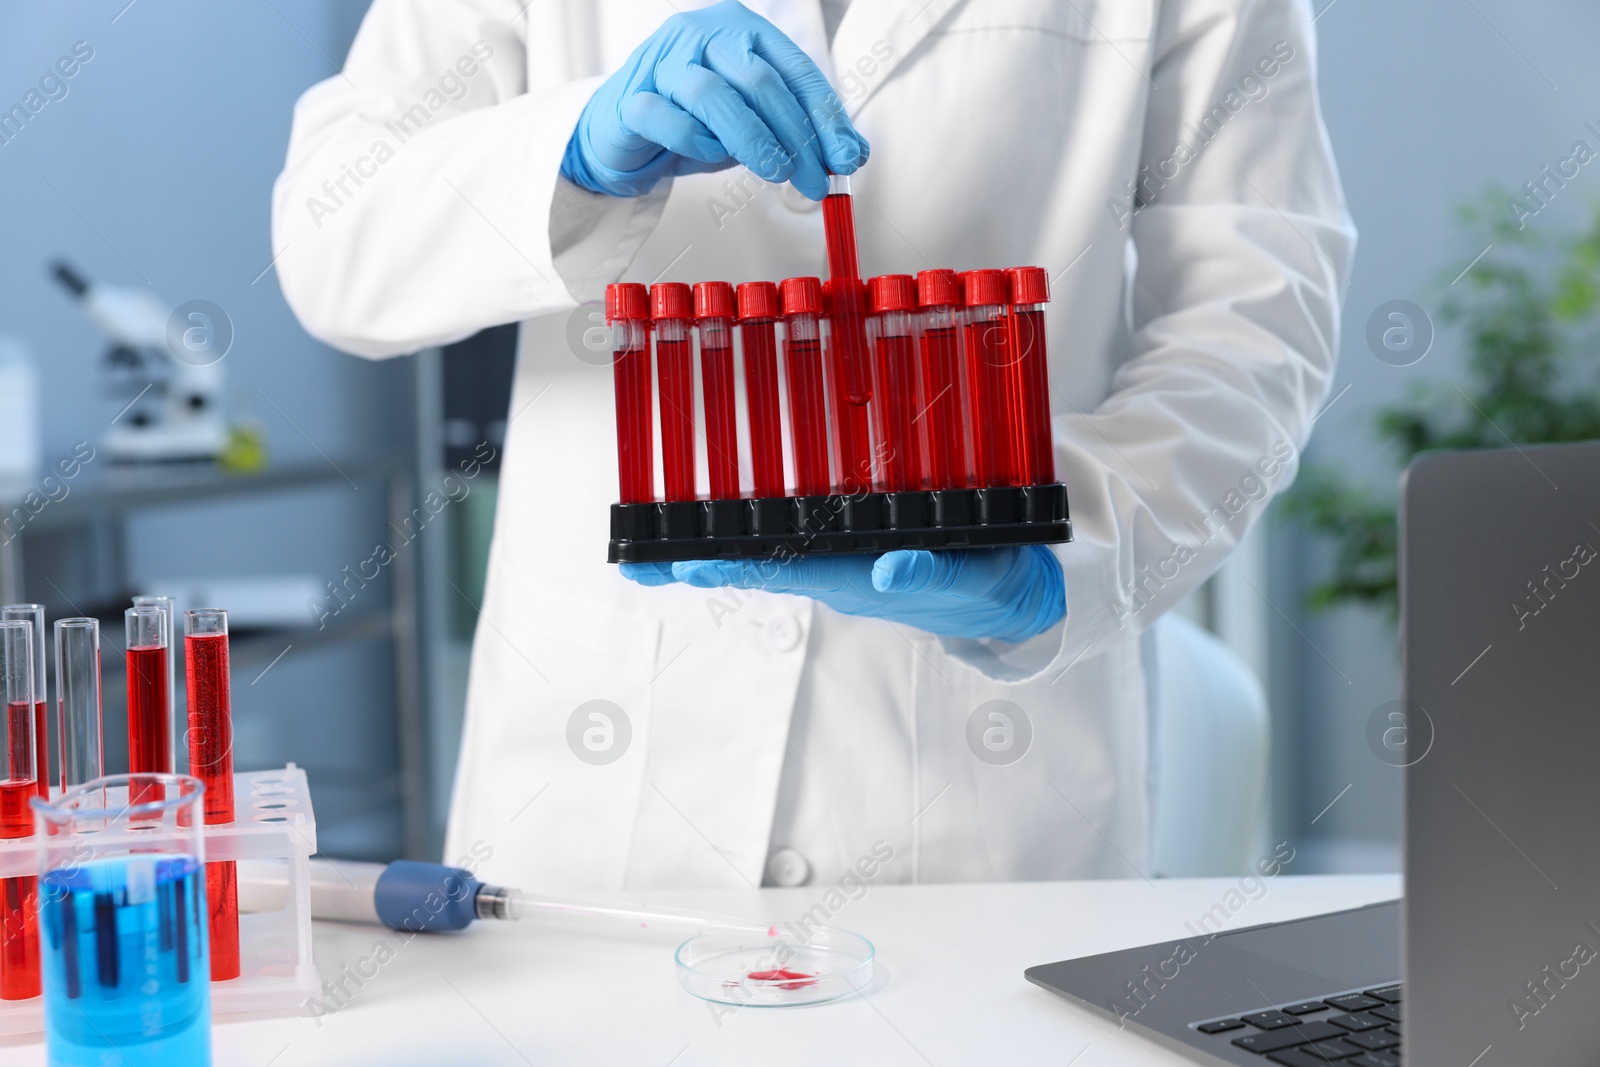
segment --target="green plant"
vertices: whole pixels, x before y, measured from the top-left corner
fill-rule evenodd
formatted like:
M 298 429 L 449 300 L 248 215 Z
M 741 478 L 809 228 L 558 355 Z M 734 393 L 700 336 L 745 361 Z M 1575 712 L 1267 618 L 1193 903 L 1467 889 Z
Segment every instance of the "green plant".
M 1389 449 L 1399 468 L 1424 451 L 1600 439 L 1600 383 L 1574 365 L 1581 360 L 1593 365 L 1596 339 L 1590 330 L 1600 312 L 1600 208 L 1585 231 L 1549 239 L 1521 225 L 1506 209 L 1508 195 L 1492 189 L 1481 201 L 1460 209 L 1462 222 L 1492 249 L 1462 277 L 1440 285 L 1439 320 L 1459 333 L 1469 354 L 1465 382 L 1414 382 L 1404 403 L 1379 408 L 1372 419 L 1376 436 Z M 1332 574 L 1308 590 L 1307 605 L 1317 610 L 1350 603 L 1385 607 L 1392 616 L 1398 610 L 1396 507 L 1391 499 L 1357 486 L 1341 472 L 1312 466 L 1285 502 L 1288 514 L 1336 545 Z

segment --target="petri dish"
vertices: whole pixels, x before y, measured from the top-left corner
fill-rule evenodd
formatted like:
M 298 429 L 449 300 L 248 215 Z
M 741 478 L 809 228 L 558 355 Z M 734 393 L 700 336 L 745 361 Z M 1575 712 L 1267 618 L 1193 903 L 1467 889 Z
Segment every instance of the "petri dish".
M 704 1000 L 737 1006 L 774 1007 L 824 1003 L 864 990 L 872 981 L 875 950 L 870 940 L 840 928 L 823 927 L 810 930 L 806 937 L 719 932 L 698 935 L 681 944 L 674 957 L 678 983 L 685 991 Z

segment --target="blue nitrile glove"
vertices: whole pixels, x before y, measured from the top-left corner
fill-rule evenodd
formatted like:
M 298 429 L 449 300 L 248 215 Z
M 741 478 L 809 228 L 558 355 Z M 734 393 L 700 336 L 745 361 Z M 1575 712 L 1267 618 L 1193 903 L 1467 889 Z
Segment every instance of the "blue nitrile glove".
M 617 196 L 642 196 L 662 177 L 717 170 L 739 162 L 767 181 L 788 181 L 812 200 L 822 200 L 828 189 L 827 173 L 851 174 L 865 162 L 870 148 L 846 117 L 841 101 L 815 63 L 774 25 L 732 0 L 669 17 L 594 94 L 582 112 L 563 159 L 560 172 L 572 182 L 591 191 Z
M 1044 546 L 942 551 L 900 550 L 875 558 L 868 556 L 814 556 L 785 559 L 694 561 L 665 564 L 622 564 L 623 575 L 643 585 L 656 586 L 678 581 L 699 588 L 727 586 L 809 596 L 844 614 L 883 618 L 940 635 L 975 639 L 994 638 L 1017 643 L 1049 630 L 1066 615 L 1064 579 L 1058 558 Z

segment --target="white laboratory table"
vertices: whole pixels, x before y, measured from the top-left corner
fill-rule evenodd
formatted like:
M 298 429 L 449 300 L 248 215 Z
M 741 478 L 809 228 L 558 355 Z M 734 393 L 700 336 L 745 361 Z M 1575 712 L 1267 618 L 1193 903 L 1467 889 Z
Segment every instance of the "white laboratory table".
M 1026 982 L 1021 972 L 1034 964 L 1184 936 L 1186 927 L 1221 904 L 1233 929 L 1391 899 L 1401 891 L 1398 876 L 1306 877 L 1283 874 L 1259 887 L 1228 879 L 901 886 L 873 886 L 838 912 L 833 923 L 867 935 L 878 947 L 876 978 L 862 995 L 816 1007 L 730 1009 L 720 1017 L 675 984 L 672 940 L 650 935 L 538 935 L 531 924 L 479 923 L 464 934 L 414 938 L 407 943 L 387 929 L 318 922 L 314 937 L 323 979 L 343 981 L 350 994 L 328 1015 L 219 1022 L 213 1032 L 218 1067 L 320 1067 L 324 1065 L 492 1065 L 674 1067 L 872 1064 L 876 1067 L 1045 1064 L 1078 1067 L 1175 1067 L 1187 1061 Z M 632 894 L 630 898 L 783 922 L 818 903 L 827 886 L 810 888 Z M 0 1066 L 45 1063 L 38 1041 L 0 1046 Z

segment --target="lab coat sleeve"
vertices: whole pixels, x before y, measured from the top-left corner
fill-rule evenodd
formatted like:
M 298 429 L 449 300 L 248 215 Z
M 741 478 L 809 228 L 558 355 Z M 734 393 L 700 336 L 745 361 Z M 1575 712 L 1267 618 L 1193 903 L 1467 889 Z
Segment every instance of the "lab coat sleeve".
M 1288 487 L 1336 367 L 1339 314 L 1356 240 L 1319 110 L 1310 7 L 1304 0 L 1181 0 L 1159 4 L 1146 121 L 1136 207 L 1122 223 L 1137 259 L 1129 304 L 1132 345 L 1102 404 L 1083 404 L 1057 388 L 1054 422 L 1058 475 L 1069 486 L 1075 541 L 1060 548 L 1070 614 L 1058 629 L 1015 648 L 966 649 L 967 659 L 1000 678 L 1062 670 L 1110 641 L 1136 635 L 1205 580 L 1264 511 L 1271 495 Z
M 512 0 L 375 0 L 354 41 L 342 72 L 310 88 L 297 103 L 286 164 L 273 189 L 273 245 L 282 290 L 307 331 L 333 346 L 377 358 L 458 340 L 486 327 L 560 310 L 600 296 L 606 283 L 620 275 L 661 214 L 669 181 L 639 199 L 610 198 L 584 191 L 558 177 L 561 158 L 581 110 L 602 79 L 580 56 L 594 51 L 573 45 L 585 30 L 580 5 L 560 0 L 530 5 Z

